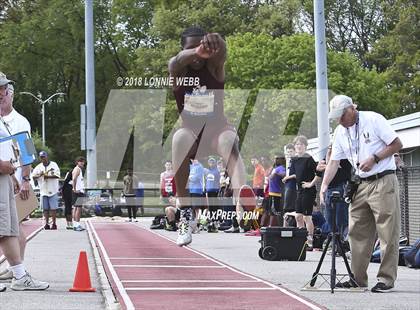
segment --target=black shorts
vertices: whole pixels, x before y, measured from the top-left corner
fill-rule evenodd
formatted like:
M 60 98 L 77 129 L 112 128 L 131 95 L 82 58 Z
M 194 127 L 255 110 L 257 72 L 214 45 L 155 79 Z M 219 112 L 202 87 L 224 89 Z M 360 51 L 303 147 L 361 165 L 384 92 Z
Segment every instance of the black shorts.
M 65 208 L 64 209 L 64 214 L 65 216 L 73 214 L 72 213 L 72 205 L 73 199 L 71 190 L 69 191 L 63 190 L 62 195 L 62 200 L 63 198 Z
M 285 212 L 292 212 L 296 210 L 296 188 L 292 187 L 286 187 L 285 190 L 284 202 L 284 206 Z
M 83 205 L 83 199 L 81 199 L 87 196 L 83 193 L 74 193 L 73 191 L 72 201 L 72 205 L 75 207 L 82 207 Z
M 283 212 L 283 198 L 280 196 L 274 196 L 270 195 L 269 197 L 270 215 L 276 215 Z
M 219 205 L 218 192 L 207 192 L 207 196 L 208 202 L 209 210 L 217 210 Z
M 296 213 L 299 213 L 308 216 L 312 215 L 314 204 L 316 197 L 316 189 L 314 186 L 313 188 L 305 189 L 300 189 L 297 191 L 296 208 Z

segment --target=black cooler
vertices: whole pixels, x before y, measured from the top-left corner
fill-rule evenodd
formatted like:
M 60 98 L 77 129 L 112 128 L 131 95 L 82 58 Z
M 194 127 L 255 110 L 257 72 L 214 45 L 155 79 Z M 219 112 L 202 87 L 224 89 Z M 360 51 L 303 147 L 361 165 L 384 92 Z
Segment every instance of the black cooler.
M 260 229 L 261 233 L 261 247 L 259 250 L 259 256 L 263 259 L 272 261 L 279 260 L 300 261 L 304 261 L 306 258 L 306 242 L 308 234 L 306 228 L 286 227 L 263 227 Z

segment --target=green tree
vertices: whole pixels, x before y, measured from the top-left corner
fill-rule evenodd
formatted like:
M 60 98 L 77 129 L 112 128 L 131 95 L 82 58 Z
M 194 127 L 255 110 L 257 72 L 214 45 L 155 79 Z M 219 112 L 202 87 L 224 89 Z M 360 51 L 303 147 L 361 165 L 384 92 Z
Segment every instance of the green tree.
M 420 29 L 419 25 L 420 17 L 420 10 L 417 1 L 405 1 L 399 1 L 400 6 L 399 13 L 399 20 L 394 29 L 377 42 L 369 56 L 371 62 L 373 62 L 378 69 L 383 72 L 387 82 L 392 91 L 392 100 L 399 104 L 399 114 L 405 114 L 420 111 L 420 76 L 419 72 L 420 62 Z

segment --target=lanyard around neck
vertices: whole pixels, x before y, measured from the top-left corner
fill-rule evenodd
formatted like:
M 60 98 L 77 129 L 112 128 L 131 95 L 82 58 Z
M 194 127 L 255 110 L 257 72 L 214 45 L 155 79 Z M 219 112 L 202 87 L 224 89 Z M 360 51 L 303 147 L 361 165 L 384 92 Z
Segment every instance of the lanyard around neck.
M 357 159 L 355 164 L 353 154 L 352 150 L 353 148 L 353 139 L 351 139 L 351 136 L 349 128 L 346 128 L 347 132 L 347 136 L 350 152 L 351 159 L 352 161 L 353 167 L 358 170 L 359 168 L 359 163 L 360 143 L 360 137 L 359 133 L 360 125 L 359 113 L 357 111 L 357 115 L 355 127 L 355 138 L 354 140 L 356 141 L 355 150 Z

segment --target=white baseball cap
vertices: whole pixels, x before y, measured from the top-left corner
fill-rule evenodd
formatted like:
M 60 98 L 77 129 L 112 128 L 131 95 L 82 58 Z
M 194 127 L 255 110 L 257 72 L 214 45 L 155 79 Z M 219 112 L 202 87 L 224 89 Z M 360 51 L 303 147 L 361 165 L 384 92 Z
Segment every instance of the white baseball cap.
M 330 119 L 337 119 L 341 117 L 343 115 L 346 108 L 353 106 L 353 102 L 351 98 L 345 95 L 337 95 L 333 97 L 333 98 L 330 102 L 330 111 L 328 115 L 329 120 Z
M 8 84 L 13 83 L 13 81 L 8 79 L 7 79 L 6 75 L 2 72 L 0 72 L 0 86 L 3 86 Z

